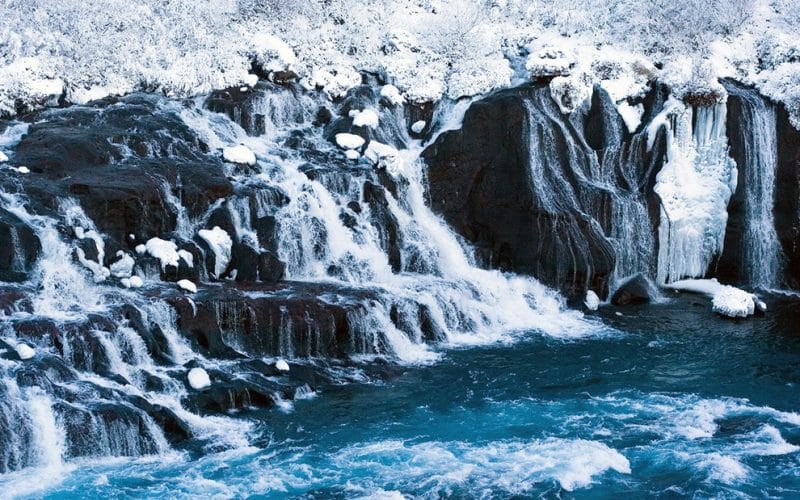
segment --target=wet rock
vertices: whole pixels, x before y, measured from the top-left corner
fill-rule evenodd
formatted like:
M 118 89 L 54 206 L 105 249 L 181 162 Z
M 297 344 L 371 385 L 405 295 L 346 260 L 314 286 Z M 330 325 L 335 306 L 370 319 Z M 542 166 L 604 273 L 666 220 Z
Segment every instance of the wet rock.
M 775 203 L 774 214 L 776 230 L 786 258 L 786 264 L 784 273 L 783 286 L 793 289 L 800 289 L 800 132 L 790 123 L 788 114 L 784 106 L 779 106 L 777 111 L 778 169 L 776 173 L 776 186 L 774 195 Z
M 611 299 L 611 303 L 617 306 L 623 306 L 650 303 L 657 297 L 657 291 L 646 277 L 641 274 L 638 274 L 630 278 L 620 285 L 614 293 Z
M 583 214 L 568 210 L 552 211 L 536 194 L 530 172 L 529 139 L 533 125 L 528 122 L 527 101 L 538 93 L 547 90 L 534 87 L 502 91 L 473 104 L 466 113 L 462 129 L 445 133 L 431 146 L 424 151 L 423 156 L 429 166 L 428 176 L 431 205 L 456 231 L 475 246 L 484 266 L 533 275 L 548 284 L 559 288 L 570 296 L 583 298 L 587 289 L 607 290 L 609 277 L 614 268 L 614 250 L 601 231 L 597 223 Z M 569 159 L 564 157 L 559 165 L 550 165 L 554 175 L 561 175 L 577 184 Z M 576 139 L 562 136 L 563 143 Z M 569 254 L 575 258 L 565 259 Z
M 41 250 L 41 245 L 38 238 L 32 228 L 14 214 L 0 207 L 0 281 L 21 282 L 26 280 L 36 261 Z

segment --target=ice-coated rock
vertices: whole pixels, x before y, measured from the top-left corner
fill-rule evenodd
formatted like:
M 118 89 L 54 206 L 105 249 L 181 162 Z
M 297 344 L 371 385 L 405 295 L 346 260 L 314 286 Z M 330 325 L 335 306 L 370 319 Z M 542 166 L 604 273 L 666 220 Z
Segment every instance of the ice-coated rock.
M 20 358 L 20 359 L 24 360 L 28 360 L 34 357 L 36 353 L 34 349 L 26 344 L 20 343 L 15 346 L 15 350 Z
M 256 157 L 252 150 L 250 150 L 247 146 L 241 145 L 223 148 L 223 157 L 225 161 L 232 163 L 251 165 L 256 165 Z
M 343 149 L 352 150 L 358 149 L 363 146 L 365 142 L 364 138 L 357 135 L 346 133 L 340 133 L 335 136 L 336 143 Z
M 177 284 L 180 288 L 191 293 L 196 293 L 197 291 L 197 287 L 192 281 L 185 279 L 177 281 Z
M 599 307 L 601 301 L 597 294 L 593 290 L 588 290 L 585 297 L 584 304 L 588 310 L 592 311 L 596 311 Z
M 202 368 L 192 368 L 187 375 L 190 386 L 194 389 L 198 390 L 206 388 L 210 386 L 211 384 L 210 378 L 207 372 Z

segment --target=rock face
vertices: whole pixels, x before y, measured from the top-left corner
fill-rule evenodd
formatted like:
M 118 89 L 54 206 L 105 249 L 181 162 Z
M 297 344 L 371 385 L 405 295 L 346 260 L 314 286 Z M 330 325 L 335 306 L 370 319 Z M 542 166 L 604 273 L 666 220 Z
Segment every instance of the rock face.
M 784 286 L 794 289 L 800 289 L 800 132 L 792 126 L 785 108 L 781 106 L 778 110 L 778 166 L 775 196 L 775 224 L 779 240 L 782 246 L 785 258 Z
M 546 86 L 534 86 L 501 91 L 473 104 L 466 113 L 461 129 L 443 134 L 422 154 L 429 166 L 428 176 L 431 206 L 462 236 L 475 246 L 483 266 L 532 275 L 572 297 L 583 297 L 589 288 L 605 296 L 615 264 L 615 250 L 607 235 L 611 234 L 613 204 L 624 199 L 615 192 L 601 188 L 601 183 L 637 196 L 650 188 L 662 154 L 660 142 L 648 153 L 643 140 L 632 141 L 607 94 L 597 89 L 589 109 L 570 118 L 560 113 Z M 654 210 L 658 202 L 641 194 Z
M 158 112 L 152 97 L 134 95 L 118 100 L 125 105 L 116 106 L 103 102 L 96 107 L 46 111 L 37 117 L 48 121 L 33 124 L 16 149 L 14 163 L 29 166 L 34 173 L 24 178 L 25 193 L 38 205 L 57 213 L 62 199 L 74 198 L 99 229 L 120 246 L 125 246 L 129 233 L 141 240 L 175 231 L 179 216 L 170 197 L 180 199 L 190 217 L 199 217 L 215 200 L 228 196 L 232 191 L 231 183 L 224 176 L 221 159 L 207 154 L 208 147 L 176 117 Z
M 5 209 L 0 208 L 0 240 L 4 244 L 0 244 L 0 281 L 10 281 L 17 282 L 24 281 L 32 268 L 41 249 L 41 245 L 34 231 L 18 217 Z

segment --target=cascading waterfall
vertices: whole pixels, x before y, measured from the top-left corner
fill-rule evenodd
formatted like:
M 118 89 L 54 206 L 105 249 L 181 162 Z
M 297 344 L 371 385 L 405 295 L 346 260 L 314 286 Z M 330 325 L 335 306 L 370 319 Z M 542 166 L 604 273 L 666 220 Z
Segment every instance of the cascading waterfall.
M 659 173 L 654 190 L 661 200 L 657 281 L 662 284 L 689 277 L 701 277 L 705 275 L 714 257 L 722 253 L 727 219 L 727 205 L 737 185 L 737 171 L 735 163 L 728 155 L 728 141 L 726 133 L 726 107 L 724 103 L 694 108 L 670 98 L 661 114 L 649 126 L 651 141 L 660 125 L 667 126 L 667 161 Z
M 768 289 L 779 287 L 783 264 L 783 254 L 776 230 L 774 217 L 776 174 L 778 162 L 776 107 L 751 90 L 731 85 L 727 87 L 729 93 L 737 98 L 741 109 L 738 143 L 741 144 L 743 164 L 738 165 L 742 176 L 741 193 L 738 197 L 743 205 L 743 225 L 741 241 L 737 242 L 740 247 L 741 261 L 735 264 L 741 265 L 742 275 L 749 285 Z
M 601 159 L 588 145 L 579 130 L 563 117 L 547 89 L 538 89 L 525 101 L 528 119 L 531 182 L 537 206 L 552 222 L 553 240 L 565 250 L 558 253 L 562 272 L 557 281 L 565 282 L 567 268 L 592 268 L 592 239 L 606 239 L 613 247 L 615 259 L 611 287 L 626 277 L 639 272 L 651 277 L 655 247 L 647 208 L 638 177 L 638 166 L 644 164 L 642 141 L 646 139 L 640 136 L 634 137 L 631 145 L 624 148 L 617 141 L 602 150 Z M 616 117 L 605 117 L 610 121 Z
M 261 324 L 252 306 L 243 306 L 235 299 L 211 302 L 212 319 L 219 324 L 219 340 L 233 353 L 246 356 L 253 344 L 241 334 L 250 324 L 272 340 L 254 344 L 291 361 L 330 355 L 330 341 L 345 323 L 348 344 L 340 354 L 356 361 L 382 355 L 400 362 L 429 362 L 439 357 L 432 343 L 477 344 L 497 341 L 522 330 L 538 329 L 552 335 L 571 336 L 594 330 L 578 313 L 565 311 L 561 296 L 534 280 L 475 268 L 470 250 L 425 204 L 425 167 L 418 158 L 423 146 L 406 135 L 402 108 L 383 108 L 376 97 L 369 105 L 380 112 L 380 124 L 373 133 L 388 144 L 409 146 L 398 155 L 404 171 L 396 177 L 364 161 L 352 162 L 309 125 L 316 108 L 308 97 L 285 92 L 255 102 L 250 112 L 265 115 L 263 136 L 242 128 L 223 114 L 169 101 L 145 100 L 166 123 L 184 123 L 211 149 L 244 144 L 256 153 L 260 164 L 250 170 L 228 163 L 223 167 L 237 189 L 190 216 L 183 199 L 185 179 L 157 182 L 162 201 L 177 220 L 170 234 L 141 235 L 184 243 L 198 240 L 197 231 L 223 212 L 231 224 L 231 239 L 257 252 L 270 243 L 286 266 L 288 284 L 240 292 L 242 300 L 293 299 L 293 285 L 321 287 L 324 293 L 312 292 L 316 309 L 298 313 L 296 306 L 282 305 L 271 320 Z M 243 372 L 237 360 L 219 361 L 204 357 L 181 327 L 176 307 L 161 296 L 184 301 L 153 265 L 156 257 L 132 248 L 141 243 L 125 232 L 128 248 L 121 250 L 84 211 L 81 198 L 56 197 L 55 209 L 47 215 L 35 214 L 22 189 L 18 194 L 2 193 L 3 207 L 33 229 L 42 250 L 26 281 L 15 288 L 30 294 L 32 304 L 1 313 L 2 341 L 7 349 L 24 343 L 34 349 L 34 360 L 0 359 L 0 390 L 8 401 L 0 405 L 0 421 L 9 423 L 0 434 L 0 472 L 60 464 L 77 457 L 134 456 L 167 453 L 175 439 L 189 438 L 211 450 L 249 445 L 250 422 L 225 416 L 200 415 L 186 380 L 189 367 L 203 367 L 228 386 L 206 397 L 249 405 L 257 397 L 285 407 L 287 389 L 274 379 L 248 366 Z M 127 163 L 161 154 L 157 143 L 123 139 L 119 145 Z M 469 102 L 445 104 L 435 116 L 437 132 L 456 128 Z M 132 275 L 143 280 L 145 293 L 114 285 L 131 285 L 130 274 L 115 275 L 108 259 L 139 259 Z M 163 129 L 157 133 L 173 153 L 183 147 L 185 136 L 172 137 Z M 52 374 L 47 378 L 19 378 L 28 365 Z M 300 127 L 301 147 L 282 145 L 295 127 Z M 274 219 L 274 235 L 255 223 L 266 219 Z M 102 108 L 92 108 L 87 115 L 104 120 Z M 195 261 L 200 279 L 207 276 L 202 262 Z M 198 306 L 188 297 L 190 316 L 198 313 Z M 247 382 L 245 390 L 234 389 L 233 379 Z M 16 143 L 10 140 L 0 146 L 11 152 Z M 124 112 L 124 103 L 113 112 Z

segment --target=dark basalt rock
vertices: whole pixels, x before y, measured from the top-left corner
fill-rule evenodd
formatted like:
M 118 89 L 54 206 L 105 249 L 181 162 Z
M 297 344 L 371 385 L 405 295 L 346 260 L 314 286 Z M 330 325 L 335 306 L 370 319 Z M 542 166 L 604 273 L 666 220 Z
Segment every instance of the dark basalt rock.
M 219 358 L 237 358 L 244 354 L 250 357 L 272 356 L 345 358 L 353 354 L 380 354 L 386 352 L 380 341 L 380 333 L 355 320 L 365 314 L 365 301 L 376 299 L 370 291 L 345 289 L 331 285 L 291 283 L 276 285 L 239 283 L 234 288 L 227 283 L 220 286 L 202 288 L 193 297 L 193 304 L 182 296 L 176 295 L 165 298 L 177 311 L 179 330 L 203 352 Z
M 647 278 L 640 273 L 630 278 L 620 285 L 614 293 L 611 299 L 611 303 L 617 306 L 623 306 L 650 303 L 656 298 L 657 292 Z
M 281 95 L 285 98 L 296 98 L 297 90 L 289 85 L 281 85 L 262 80 L 253 87 L 244 86 L 238 87 L 233 87 L 212 92 L 204 106 L 211 111 L 226 114 L 230 119 L 238 124 L 251 136 L 257 136 L 265 134 L 267 129 L 266 124 L 268 119 L 274 123 L 274 116 L 269 116 L 265 113 L 279 113 L 272 106 L 260 104 L 266 97 L 272 95 Z M 305 120 L 300 110 L 292 117 L 296 123 L 301 124 Z
M 776 174 L 775 205 L 774 217 L 776 229 L 786 260 L 786 265 L 784 275 L 784 286 L 793 289 L 800 289 L 800 132 L 790 123 L 788 113 L 783 106 L 779 106 L 777 115 L 778 129 L 777 133 L 778 147 L 778 169 Z
M 168 234 L 175 229 L 178 212 L 168 198 L 173 196 L 181 200 L 190 217 L 198 217 L 217 199 L 228 196 L 232 191 L 232 186 L 223 173 L 221 158 L 207 154 L 208 149 L 176 115 L 158 108 L 151 96 L 133 95 L 115 101 L 115 106 L 103 101 L 96 106 L 44 111 L 28 118 L 32 120 L 47 120 L 32 124 L 15 151 L 14 163 L 28 166 L 35 175 L 25 176 L 21 182 L 36 212 L 52 215 L 56 213 L 61 199 L 71 197 L 76 199 L 87 214 L 118 248 L 130 248 L 128 234 L 133 233 L 140 242 L 154 236 Z
M 551 213 L 541 209 L 533 191 L 529 165 L 529 127 L 526 100 L 535 89 L 521 88 L 498 92 L 472 105 L 465 115 L 462 129 L 445 133 L 422 154 L 429 166 L 428 175 L 431 205 L 460 234 L 476 247 L 484 266 L 533 275 L 573 296 L 583 296 L 587 287 L 602 290 L 607 288 L 609 276 L 614 266 L 613 249 L 587 218 L 573 213 Z M 566 255 L 578 255 L 570 269 L 559 269 Z
M 32 228 L 14 214 L 0 207 L 0 281 L 22 282 L 26 280 L 29 273 L 32 269 L 41 250 L 41 245 L 38 238 Z
M 369 205 L 372 225 L 377 229 L 381 245 L 384 250 L 388 254 L 390 266 L 394 272 L 399 272 L 402 267 L 401 253 L 402 239 L 402 234 L 400 230 L 398 221 L 392 213 L 386 197 L 386 191 L 380 186 L 368 181 L 364 184 L 363 193 L 363 202 Z

